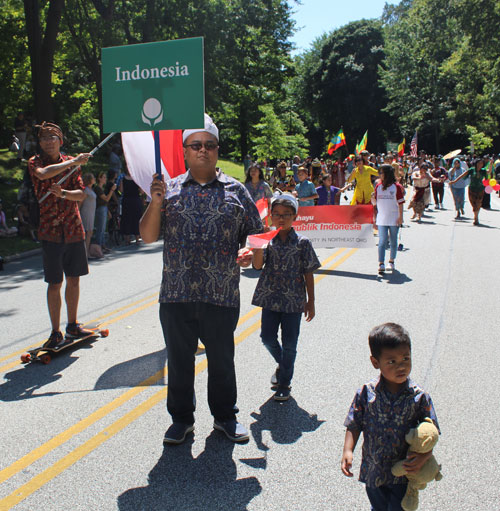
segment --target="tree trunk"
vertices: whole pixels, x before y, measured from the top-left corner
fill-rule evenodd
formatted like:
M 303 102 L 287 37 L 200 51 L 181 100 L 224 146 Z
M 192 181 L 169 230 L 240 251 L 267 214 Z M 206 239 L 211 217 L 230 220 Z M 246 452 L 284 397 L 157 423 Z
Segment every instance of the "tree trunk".
M 64 0 L 50 0 L 47 16 L 47 20 L 43 37 L 40 16 L 40 6 L 38 0 L 24 0 L 24 6 L 29 49 L 34 97 L 34 107 L 36 120 L 40 122 L 46 120 L 54 120 L 54 112 L 52 98 L 52 76 L 54 56 L 56 49 L 58 32 L 64 4 Z

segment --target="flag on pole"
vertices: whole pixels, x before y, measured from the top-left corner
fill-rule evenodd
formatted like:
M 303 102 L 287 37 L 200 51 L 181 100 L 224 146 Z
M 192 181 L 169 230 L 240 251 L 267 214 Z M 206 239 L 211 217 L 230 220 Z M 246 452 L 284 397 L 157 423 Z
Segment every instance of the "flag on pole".
M 268 215 L 269 214 L 268 209 L 268 199 L 264 197 L 264 198 L 260 199 L 255 203 L 260 215 L 261 220 L 264 220 Z
M 248 245 L 250 248 L 254 248 L 261 249 L 266 248 L 271 240 L 277 235 L 280 229 L 272 230 L 265 233 L 253 235 L 249 235 L 247 239 Z
M 337 135 L 332 138 L 328 146 L 327 151 L 329 155 L 331 155 L 338 149 L 346 144 L 345 136 L 343 132 L 343 129 L 341 128 Z
M 398 156 L 402 157 L 404 155 L 405 149 L 405 138 L 403 138 L 403 140 L 398 146 Z
M 152 177 L 156 173 L 154 135 L 154 131 L 144 131 L 140 132 L 122 132 L 122 145 L 127 166 L 131 176 L 135 183 L 149 196 Z M 160 150 L 162 174 L 166 181 L 186 172 L 182 141 L 182 130 L 165 130 L 159 132 L 160 136 Z
M 411 152 L 410 153 L 412 157 L 417 157 L 417 131 L 415 131 L 415 133 L 411 141 L 410 148 L 411 148 Z
M 367 145 L 367 135 L 368 131 L 366 131 L 361 140 L 359 144 L 357 144 L 356 149 L 356 154 L 360 154 L 362 151 L 366 149 Z

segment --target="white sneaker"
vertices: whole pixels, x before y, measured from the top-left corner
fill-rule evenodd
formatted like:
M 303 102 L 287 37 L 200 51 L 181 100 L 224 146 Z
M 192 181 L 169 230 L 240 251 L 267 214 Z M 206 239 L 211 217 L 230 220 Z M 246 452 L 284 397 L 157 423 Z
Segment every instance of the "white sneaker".
M 378 273 L 381 274 L 385 272 L 385 266 L 382 262 L 382 264 L 379 264 L 379 266 Z
M 396 271 L 395 270 L 395 266 L 394 262 L 389 262 L 388 265 L 388 269 L 392 272 Z

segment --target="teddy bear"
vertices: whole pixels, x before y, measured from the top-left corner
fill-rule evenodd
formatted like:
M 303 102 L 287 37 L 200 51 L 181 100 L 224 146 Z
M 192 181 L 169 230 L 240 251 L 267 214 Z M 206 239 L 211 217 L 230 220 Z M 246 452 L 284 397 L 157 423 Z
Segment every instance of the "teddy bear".
M 392 474 L 397 477 L 406 476 L 408 480 L 408 485 L 406 493 L 402 500 L 401 505 L 405 511 L 414 511 L 418 508 L 419 500 L 419 490 L 424 489 L 430 481 L 434 480 L 439 481 L 443 477 L 440 471 L 441 467 L 437 462 L 433 454 L 422 467 L 418 473 L 414 474 L 407 474 L 403 466 L 404 460 L 397 462 L 392 468 Z M 409 451 L 420 453 L 425 453 L 431 451 L 437 443 L 439 435 L 438 429 L 430 418 L 427 418 L 415 428 L 411 429 L 405 437 L 406 442 L 409 444 Z

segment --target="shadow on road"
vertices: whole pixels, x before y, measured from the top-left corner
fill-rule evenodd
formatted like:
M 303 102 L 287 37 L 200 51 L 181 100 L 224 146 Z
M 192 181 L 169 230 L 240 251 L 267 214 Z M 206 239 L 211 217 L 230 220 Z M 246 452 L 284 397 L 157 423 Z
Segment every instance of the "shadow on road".
M 320 274 L 324 275 L 337 276 L 349 278 L 355 278 L 369 280 L 376 280 L 377 276 L 374 274 L 368 274 L 356 272 L 343 271 L 337 270 L 329 270 L 318 269 L 314 273 L 319 275 Z
M 129 489 L 117 498 L 118 509 L 122 511 L 178 511 L 182 510 L 199 511 L 244 511 L 252 499 L 261 493 L 262 488 L 257 478 L 251 477 L 237 480 L 237 471 L 233 456 L 234 444 L 226 439 L 220 432 L 213 431 L 207 438 L 204 451 L 195 459 L 192 454 L 193 436 L 189 437 L 181 446 L 165 446 L 161 457 L 148 475 L 148 486 Z
M 250 425 L 251 433 L 259 450 L 264 451 L 270 450 L 263 440 L 263 431 L 269 431 L 274 442 L 280 444 L 291 444 L 297 442 L 305 432 L 312 432 L 318 429 L 325 421 L 319 420 L 317 414 L 311 414 L 298 406 L 296 401 L 292 396 L 288 401 L 281 403 L 277 403 L 272 397 L 260 407 L 260 413 L 253 412 L 251 415 L 256 421 Z M 265 459 L 263 467 L 254 464 L 255 460 L 248 460 L 240 460 L 255 468 L 265 468 Z
M 398 271 L 397 269 L 392 272 L 388 272 L 377 276 L 378 280 L 384 281 L 388 284 L 404 284 L 413 280 L 405 274 Z
M 159 371 L 165 367 L 167 356 L 166 347 L 164 349 L 124 362 L 118 364 L 108 369 L 100 376 L 95 385 L 94 390 L 102 390 L 126 387 L 134 387 Z M 163 377 L 151 385 L 157 385 L 162 386 L 166 384 Z
M 49 365 L 44 365 L 39 362 L 32 362 L 16 370 L 4 375 L 6 381 L 0 385 L 0 401 L 15 401 L 61 394 L 65 392 L 51 392 L 39 393 L 38 390 L 62 378 L 61 372 L 78 360 L 78 357 L 70 356 L 72 352 L 77 350 L 92 347 L 88 342 L 86 346 L 80 345 L 74 349 L 68 348 L 61 354 L 56 354 Z

